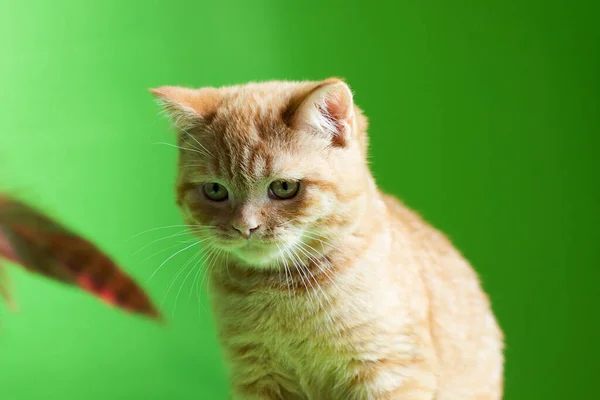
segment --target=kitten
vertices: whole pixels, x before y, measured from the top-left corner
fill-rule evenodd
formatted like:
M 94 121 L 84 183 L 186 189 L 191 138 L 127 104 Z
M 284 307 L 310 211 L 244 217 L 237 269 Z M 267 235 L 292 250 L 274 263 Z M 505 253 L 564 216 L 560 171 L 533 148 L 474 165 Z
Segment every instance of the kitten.
M 394 198 L 379 191 L 367 165 L 367 120 L 354 102 L 349 86 L 334 78 L 319 82 L 269 82 L 227 87 L 194 89 L 163 87 L 153 90 L 178 129 L 180 150 L 177 201 L 187 222 L 198 227 L 194 231 L 208 247 L 217 266 L 211 270 L 211 297 L 222 344 L 230 364 L 233 399 L 335 399 L 496 400 L 502 397 L 503 369 L 503 338 L 474 270 L 444 236 Z

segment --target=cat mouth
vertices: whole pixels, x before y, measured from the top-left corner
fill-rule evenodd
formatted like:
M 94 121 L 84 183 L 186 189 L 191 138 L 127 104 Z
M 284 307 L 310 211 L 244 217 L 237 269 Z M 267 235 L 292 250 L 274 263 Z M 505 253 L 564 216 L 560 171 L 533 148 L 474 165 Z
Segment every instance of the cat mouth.
M 275 235 L 266 235 L 262 237 L 251 237 L 247 239 L 240 237 L 224 236 L 218 237 L 215 241 L 215 245 L 225 251 L 233 255 L 247 264 L 257 267 L 265 266 L 269 265 L 281 255 L 284 249 L 288 247 L 287 241 L 282 238 Z
M 267 264 L 277 257 L 280 253 L 280 249 L 274 244 L 269 245 L 256 242 L 255 243 L 249 242 L 245 245 L 231 250 L 234 255 L 246 263 L 256 266 L 259 266 Z
M 252 241 L 248 240 L 239 250 L 246 252 L 269 252 L 277 248 L 277 243 L 273 241 L 269 242 L 263 241 Z
M 225 250 L 228 250 L 242 252 L 269 252 L 276 248 L 280 241 L 266 239 L 266 240 L 259 239 L 227 238 L 219 238 L 218 243 L 219 247 L 221 247 Z

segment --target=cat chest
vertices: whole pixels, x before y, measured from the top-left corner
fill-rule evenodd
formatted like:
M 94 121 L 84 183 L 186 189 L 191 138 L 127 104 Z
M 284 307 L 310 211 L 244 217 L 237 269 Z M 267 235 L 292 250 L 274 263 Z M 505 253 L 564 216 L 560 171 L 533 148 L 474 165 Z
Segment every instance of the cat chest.
M 391 336 L 382 332 L 377 323 L 382 320 L 376 313 L 363 311 L 358 304 L 352 305 L 346 302 L 349 306 L 348 310 L 341 308 L 333 309 L 322 304 L 316 306 L 312 303 L 306 304 L 296 302 L 293 307 L 286 307 L 283 303 L 266 307 L 264 302 L 256 302 L 254 312 L 248 309 L 235 313 L 230 308 L 227 318 L 220 317 L 220 337 L 229 360 L 237 374 L 248 374 L 250 370 L 256 376 L 247 376 L 248 381 L 261 379 L 261 375 L 266 379 L 275 380 L 278 385 L 292 392 L 297 391 L 307 393 L 314 390 L 320 393 L 336 388 L 343 391 L 343 382 L 352 381 L 352 377 L 360 375 L 362 366 L 387 355 L 378 353 L 382 348 L 379 343 L 392 343 L 399 340 L 395 331 Z
M 250 381 L 272 381 L 275 386 L 283 388 L 291 393 L 307 393 L 312 390 L 322 391 L 333 386 L 333 382 L 343 381 L 343 366 L 350 366 L 353 360 L 361 357 L 351 341 L 341 332 L 331 331 L 310 321 L 300 319 L 296 321 L 269 321 L 253 326 L 247 326 L 248 331 L 222 339 L 224 347 L 235 370 L 246 376 L 251 370 L 257 375 L 241 378 Z

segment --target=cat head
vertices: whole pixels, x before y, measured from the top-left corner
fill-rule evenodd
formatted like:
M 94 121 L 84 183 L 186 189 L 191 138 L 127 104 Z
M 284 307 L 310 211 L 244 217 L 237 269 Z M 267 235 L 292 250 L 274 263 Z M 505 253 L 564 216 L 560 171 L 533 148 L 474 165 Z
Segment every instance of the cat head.
M 194 226 L 193 231 L 207 245 L 229 253 L 248 266 L 268 268 L 299 259 L 314 257 L 326 250 L 335 238 L 349 231 L 356 222 L 364 204 L 362 200 L 369 190 L 370 175 L 366 164 L 366 120 L 359 108 L 354 105 L 352 93 L 345 82 L 333 78 L 319 82 L 268 82 L 218 88 L 191 89 L 179 87 L 163 87 L 151 90 L 171 118 L 178 133 L 179 165 L 177 184 L 177 201 L 187 223 Z

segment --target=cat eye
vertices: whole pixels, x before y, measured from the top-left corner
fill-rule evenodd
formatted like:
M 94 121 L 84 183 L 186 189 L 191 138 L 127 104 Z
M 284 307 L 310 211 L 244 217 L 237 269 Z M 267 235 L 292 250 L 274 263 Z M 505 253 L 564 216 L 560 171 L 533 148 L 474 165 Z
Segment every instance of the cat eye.
M 228 191 L 224 186 L 220 184 L 215 182 L 210 182 L 212 183 L 207 183 L 202 186 L 203 193 L 209 200 L 216 201 L 225 201 L 228 197 Z
M 300 185 L 301 184 L 297 181 L 276 180 L 270 184 L 270 193 L 274 198 L 282 200 L 286 200 L 295 197 L 299 190 Z

